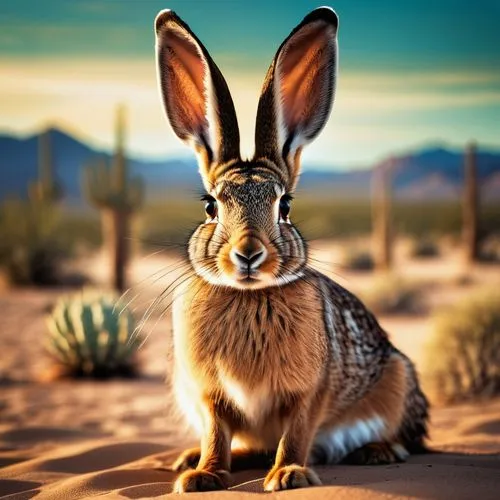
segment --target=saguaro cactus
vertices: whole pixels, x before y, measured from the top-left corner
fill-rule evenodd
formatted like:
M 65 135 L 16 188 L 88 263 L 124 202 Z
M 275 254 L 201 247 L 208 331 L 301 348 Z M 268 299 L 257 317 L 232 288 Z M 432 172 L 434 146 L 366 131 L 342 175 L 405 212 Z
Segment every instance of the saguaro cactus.
M 144 186 L 141 178 L 137 177 L 131 178 L 127 171 L 127 162 L 124 151 L 125 121 L 124 107 L 119 107 L 117 111 L 116 126 L 116 149 L 111 167 L 103 158 L 84 170 L 84 186 L 88 200 L 101 211 L 103 222 L 103 239 L 109 256 L 112 269 L 112 287 L 121 292 L 126 288 L 126 272 L 129 256 L 129 248 L 130 218 L 142 205 L 144 194 Z
M 392 236 L 391 203 L 391 179 L 394 160 L 390 159 L 374 169 L 372 179 L 372 218 L 374 258 L 375 267 L 380 270 L 387 270 L 391 268 L 392 262 Z
M 476 145 L 472 141 L 466 148 L 464 158 L 464 178 L 463 215 L 463 238 L 465 254 L 465 259 L 467 263 L 473 263 L 478 259 L 479 249 L 479 230 L 478 211 L 479 199 L 476 158 Z
M 62 196 L 62 190 L 55 178 L 54 173 L 54 168 L 52 154 L 52 147 L 50 133 L 50 129 L 39 135 L 38 146 L 38 179 L 30 185 L 29 190 L 30 198 L 34 201 L 50 204 L 57 202 Z

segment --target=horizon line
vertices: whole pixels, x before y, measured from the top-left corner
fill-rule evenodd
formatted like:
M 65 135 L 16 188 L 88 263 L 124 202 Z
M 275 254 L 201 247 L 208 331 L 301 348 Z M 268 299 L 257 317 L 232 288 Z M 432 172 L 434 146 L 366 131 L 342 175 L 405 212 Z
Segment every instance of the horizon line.
M 368 164 L 334 164 L 322 163 L 317 161 L 304 163 L 303 170 L 311 171 L 318 170 L 324 171 L 331 170 L 335 171 L 368 170 L 391 158 L 400 158 L 420 152 L 439 149 L 447 152 L 456 154 L 464 151 L 467 145 L 471 143 L 475 144 L 478 152 L 490 154 L 500 154 L 500 147 L 486 143 L 482 143 L 475 138 L 463 144 L 462 148 L 442 139 L 430 138 L 416 144 L 403 146 L 382 155 Z M 4 127 L 0 127 L 0 137 L 8 137 L 20 140 L 27 140 L 35 138 L 44 132 L 53 131 L 61 133 L 92 149 L 98 154 L 113 155 L 113 147 L 101 146 L 84 133 L 68 130 L 72 127 L 54 123 L 43 127 L 34 127 L 32 131 L 21 132 Z M 190 160 L 196 165 L 196 157 L 186 148 L 186 155 L 178 154 L 169 158 L 168 154 L 160 155 L 149 155 L 128 149 L 127 159 L 133 161 L 142 161 L 154 163 L 159 163 L 167 161 L 175 161 Z

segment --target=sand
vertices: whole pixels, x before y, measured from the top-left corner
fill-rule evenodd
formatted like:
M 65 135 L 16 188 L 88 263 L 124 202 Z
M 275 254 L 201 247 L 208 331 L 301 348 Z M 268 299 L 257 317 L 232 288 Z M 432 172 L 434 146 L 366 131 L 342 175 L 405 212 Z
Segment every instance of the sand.
M 15 290 L 0 296 L 0 498 L 17 499 L 61 499 L 98 498 L 107 499 L 155 498 L 169 496 L 175 475 L 167 468 L 182 449 L 195 443 L 176 415 L 164 381 L 167 365 L 169 319 L 163 319 L 154 329 L 158 314 L 153 315 L 145 330 L 153 332 L 140 354 L 143 377 L 137 380 L 89 381 L 40 383 L 39 379 L 50 364 L 41 347 L 44 330 L 43 315 L 62 291 Z M 386 466 L 337 466 L 316 468 L 325 486 L 266 495 L 270 498 L 311 499 L 329 498 L 354 500 L 363 498 L 500 499 L 500 399 L 432 409 L 431 446 L 442 453 L 409 457 L 408 463 Z M 424 366 L 423 357 L 429 326 L 427 314 L 416 316 L 381 317 L 381 321 L 391 334 L 395 343 L 412 357 L 420 368 Z M 264 470 L 236 473 L 231 491 L 197 494 L 194 498 L 252 498 L 261 493 Z M 355 289 L 364 287 L 366 278 L 351 275 L 343 283 Z M 452 291 L 446 295 L 441 287 L 435 293 L 447 301 Z M 157 290 L 149 285 L 146 295 L 154 296 Z M 146 300 L 139 307 L 139 311 L 147 306 Z
M 164 386 L 160 380 L 130 382 L 118 381 L 103 384 L 86 382 L 78 383 L 57 383 L 42 387 L 12 386 L 2 387 L 2 420 L 0 434 L 0 497 L 10 499 L 61 499 L 94 498 L 119 499 L 160 497 L 169 494 L 175 475 L 167 469 L 182 448 L 194 444 L 176 422 L 169 417 Z M 292 491 L 279 495 L 297 499 L 340 498 L 377 498 L 497 499 L 500 483 L 500 399 L 488 403 L 463 405 L 435 410 L 432 414 L 431 445 L 444 453 L 410 457 L 407 463 L 387 466 L 337 466 L 316 468 L 324 487 Z M 262 491 L 263 470 L 236 473 L 230 492 L 202 494 L 207 498 L 249 498 Z

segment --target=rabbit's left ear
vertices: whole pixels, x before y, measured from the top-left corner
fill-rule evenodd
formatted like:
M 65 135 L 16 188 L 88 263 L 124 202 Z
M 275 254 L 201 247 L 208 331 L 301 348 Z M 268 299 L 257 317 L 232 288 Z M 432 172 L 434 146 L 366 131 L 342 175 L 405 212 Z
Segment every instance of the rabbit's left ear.
M 165 10 L 159 13 L 155 21 L 155 28 L 157 39 L 157 52 L 158 74 L 162 97 L 167 116 L 174 131 L 178 137 L 192 146 L 198 156 L 201 175 L 207 189 L 213 182 L 213 170 L 215 165 L 239 158 L 239 132 L 234 105 L 226 81 L 206 49 L 189 27 L 173 11 Z
M 288 178 L 290 189 L 295 185 L 299 171 L 301 149 L 318 135 L 329 117 L 334 97 L 337 62 L 337 38 L 338 18 L 334 11 L 327 7 L 320 7 L 307 15 L 285 40 L 279 48 L 266 76 L 259 103 L 256 123 L 255 142 L 255 158 L 269 158 L 287 171 L 282 173 Z

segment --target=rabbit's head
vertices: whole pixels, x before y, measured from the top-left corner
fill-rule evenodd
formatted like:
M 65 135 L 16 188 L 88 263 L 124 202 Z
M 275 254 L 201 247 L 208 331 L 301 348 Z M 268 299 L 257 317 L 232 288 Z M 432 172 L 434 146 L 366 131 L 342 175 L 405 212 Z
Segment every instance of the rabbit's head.
M 307 260 L 307 250 L 305 242 L 289 218 L 291 198 L 299 176 L 301 149 L 319 134 L 329 116 L 334 95 L 336 70 L 338 17 L 330 8 L 323 7 L 313 11 L 292 31 L 279 48 L 266 76 L 258 107 L 255 137 L 255 155 L 250 161 L 240 158 L 238 125 L 232 99 L 223 76 L 203 45 L 184 22 L 172 11 L 161 11 L 155 21 L 159 83 L 167 116 L 175 133 L 195 150 L 205 190 L 206 219 L 193 234 L 189 243 L 189 256 L 196 273 L 211 283 L 245 289 L 260 288 L 287 283 L 299 278 Z

